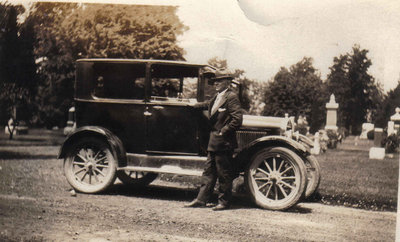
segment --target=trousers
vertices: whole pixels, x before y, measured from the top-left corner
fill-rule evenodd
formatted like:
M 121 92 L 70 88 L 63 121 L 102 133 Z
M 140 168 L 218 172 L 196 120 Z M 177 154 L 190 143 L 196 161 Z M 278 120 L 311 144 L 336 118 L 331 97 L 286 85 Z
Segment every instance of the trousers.
M 232 151 L 221 151 L 217 152 L 208 152 L 208 155 L 205 168 L 202 175 L 202 183 L 198 194 L 197 199 L 205 203 L 209 201 L 214 189 L 217 180 L 218 178 L 219 186 L 218 203 L 226 206 L 230 205 L 230 203 L 232 196 L 233 167 L 232 160 Z

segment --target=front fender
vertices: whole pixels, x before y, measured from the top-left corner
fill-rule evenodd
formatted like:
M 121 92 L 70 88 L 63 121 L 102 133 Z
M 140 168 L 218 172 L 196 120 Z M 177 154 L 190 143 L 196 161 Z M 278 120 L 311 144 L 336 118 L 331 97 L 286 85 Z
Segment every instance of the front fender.
M 111 151 L 118 161 L 118 165 L 121 167 L 126 165 L 126 152 L 121 140 L 114 134 L 109 130 L 105 128 L 97 126 L 84 126 L 79 128 L 69 135 L 66 139 L 61 147 L 59 152 L 58 159 L 65 158 L 67 152 L 74 142 L 84 137 L 96 137 L 102 139 L 108 143 L 110 147 Z
M 303 158 L 310 154 L 310 149 L 302 144 L 292 139 L 288 138 L 284 136 L 272 135 L 274 136 L 265 136 L 257 139 L 253 141 L 244 147 L 238 152 L 237 156 L 238 168 L 243 172 L 245 168 L 254 154 L 258 151 L 264 148 L 271 147 L 285 147 L 291 149 Z
M 309 151 L 305 146 L 298 142 L 290 138 L 283 136 L 273 135 L 271 136 L 265 136 L 257 139 L 253 141 L 244 147 L 242 150 L 243 151 L 251 149 L 253 147 L 261 145 L 266 145 L 268 146 L 276 144 L 281 144 L 286 147 L 293 149 L 301 154 L 309 153 Z

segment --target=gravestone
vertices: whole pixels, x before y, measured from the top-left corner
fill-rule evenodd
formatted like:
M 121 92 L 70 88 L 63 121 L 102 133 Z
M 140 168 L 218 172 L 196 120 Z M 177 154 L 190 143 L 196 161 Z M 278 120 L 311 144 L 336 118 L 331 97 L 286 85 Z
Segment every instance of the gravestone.
M 388 122 L 387 131 L 387 135 L 389 136 L 396 133 L 395 128 L 395 126 L 394 121 L 390 121 Z
M 394 122 L 394 128 L 396 131 L 399 130 L 400 126 L 400 109 L 398 106 L 395 110 L 395 114 L 391 116 L 390 120 Z
M 336 103 L 334 94 L 333 93 L 330 97 L 330 101 L 326 104 L 327 114 L 325 130 L 332 130 L 337 131 L 338 127 L 337 126 L 337 110 L 340 104 Z
M 320 143 L 319 132 L 316 132 L 314 136 L 314 146 L 311 150 L 311 154 L 319 155 L 321 150 Z
M 374 130 L 374 124 L 370 123 L 363 123 L 362 126 L 362 133 L 361 133 L 359 138 L 362 139 L 368 139 L 368 136 L 367 135 L 369 131 Z
M 5 132 L 8 136 L 10 133 L 10 130 L 14 132 L 13 135 L 28 134 L 28 127 L 25 121 L 23 121 L 27 118 L 23 109 L 16 106 L 12 109 L 12 113 L 11 117 L 8 122 L 8 125 L 10 128 L 11 129 L 9 130 L 7 126 L 5 128 Z
M 381 146 L 381 144 L 383 136 L 383 129 L 381 128 L 375 128 L 374 131 L 374 146 L 379 147 Z
M 385 149 L 381 147 L 382 137 L 383 139 L 382 133 L 383 135 L 383 129 L 381 128 L 375 128 L 374 131 L 374 147 L 371 147 L 369 153 L 369 158 L 372 159 L 376 159 L 383 160 L 385 156 Z
M 67 125 L 64 129 L 64 135 L 67 135 L 71 133 L 76 129 L 75 114 L 75 107 L 71 107 L 69 110 L 68 117 Z

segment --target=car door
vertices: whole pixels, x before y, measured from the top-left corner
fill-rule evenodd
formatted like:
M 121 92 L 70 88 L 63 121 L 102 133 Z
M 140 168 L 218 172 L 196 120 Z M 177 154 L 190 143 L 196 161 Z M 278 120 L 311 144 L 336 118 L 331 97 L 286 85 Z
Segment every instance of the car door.
M 191 67 L 193 69 L 187 68 L 181 68 L 177 70 L 173 70 L 174 66 L 153 65 L 152 70 L 152 88 L 150 100 L 146 104 L 146 131 L 147 135 L 146 144 L 146 148 L 147 152 L 156 153 L 172 154 L 191 155 L 195 155 L 199 154 L 199 135 L 198 131 L 199 121 L 199 114 L 202 113 L 194 109 L 193 105 L 195 101 L 196 90 L 194 90 L 192 98 L 182 93 L 182 88 L 183 76 L 178 77 L 181 72 L 185 72 L 187 76 L 190 76 L 195 88 L 197 87 L 197 81 L 198 69 Z
M 87 116 L 86 120 L 89 120 L 86 125 L 98 125 L 107 128 L 120 138 L 127 152 L 132 153 L 144 153 L 146 149 L 145 114 L 146 105 L 144 100 L 145 92 L 145 75 L 146 67 L 145 63 L 125 62 L 99 62 L 94 64 L 94 73 L 93 77 L 94 81 L 93 94 L 92 92 L 93 101 L 91 105 L 85 105 L 85 109 L 79 109 Z
M 163 101 L 151 100 L 147 106 L 147 110 L 148 114 L 147 119 L 147 152 L 195 155 L 198 154 L 198 127 L 197 116 L 194 108 L 183 104 L 169 101 Z

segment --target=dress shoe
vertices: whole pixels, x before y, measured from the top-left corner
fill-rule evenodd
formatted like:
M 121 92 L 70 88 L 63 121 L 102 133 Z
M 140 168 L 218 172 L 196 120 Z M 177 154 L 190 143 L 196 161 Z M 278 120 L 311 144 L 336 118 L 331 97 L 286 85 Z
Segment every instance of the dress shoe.
M 219 211 L 229 209 L 230 206 L 228 205 L 218 204 L 218 205 L 212 208 L 212 210 L 217 211 Z
M 196 199 L 191 202 L 184 205 L 184 207 L 206 207 L 206 203 Z

